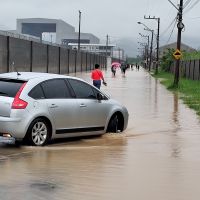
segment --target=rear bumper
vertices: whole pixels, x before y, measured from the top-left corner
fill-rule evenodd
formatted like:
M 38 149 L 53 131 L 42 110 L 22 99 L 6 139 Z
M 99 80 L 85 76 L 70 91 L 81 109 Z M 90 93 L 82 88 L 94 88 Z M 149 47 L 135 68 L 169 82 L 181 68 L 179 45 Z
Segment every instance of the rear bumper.
M 1 134 L 5 134 L 6 133 L 11 135 L 12 136 L 11 138 L 19 139 L 23 139 L 25 135 L 26 127 L 25 119 L 16 118 L 0 117 L 0 132 Z M 3 140 L 6 140 L 10 138 L 8 138 L 3 138 Z
M 4 137 L 0 136 L 0 144 L 15 144 L 15 138 L 11 137 Z

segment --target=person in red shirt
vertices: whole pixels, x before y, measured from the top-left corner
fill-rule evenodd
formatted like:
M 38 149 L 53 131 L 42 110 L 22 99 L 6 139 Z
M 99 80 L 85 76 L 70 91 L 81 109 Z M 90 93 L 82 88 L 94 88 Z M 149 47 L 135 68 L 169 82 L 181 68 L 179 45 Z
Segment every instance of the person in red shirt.
M 104 77 L 102 72 L 99 68 L 99 64 L 95 64 L 95 68 L 93 71 L 92 70 L 91 77 L 93 81 L 93 85 L 99 89 L 100 89 L 101 85 L 101 80 L 102 80 L 104 85 L 106 85 L 106 83 L 104 79 Z

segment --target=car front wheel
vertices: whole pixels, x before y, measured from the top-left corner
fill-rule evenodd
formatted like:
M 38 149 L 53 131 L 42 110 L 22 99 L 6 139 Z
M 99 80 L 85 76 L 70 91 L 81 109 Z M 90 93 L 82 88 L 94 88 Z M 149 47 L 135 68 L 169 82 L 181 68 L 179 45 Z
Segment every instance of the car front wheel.
M 36 119 L 30 124 L 28 131 L 28 139 L 30 144 L 36 146 L 44 146 L 48 142 L 50 134 L 50 129 L 48 124 L 44 119 L 40 118 Z
M 112 117 L 110 120 L 108 127 L 108 132 L 117 133 L 118 132 L 118 128 L 119 122 L 118 115 L 117 114 L 113 116 Z

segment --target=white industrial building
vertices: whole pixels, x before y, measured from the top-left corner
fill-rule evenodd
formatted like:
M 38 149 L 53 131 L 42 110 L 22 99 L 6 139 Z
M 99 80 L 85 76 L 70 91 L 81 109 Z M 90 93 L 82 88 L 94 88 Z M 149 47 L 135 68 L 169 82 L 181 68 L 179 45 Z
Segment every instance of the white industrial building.
M 54 19 L 34 18 L 27 18 L 23 19 L 17 19 L 17 33 L 21 34 L 26 35 L 34 36 L 41 40 L 48 40 L 49 42 L 53 42 L 59 44 L 60 44 L 67 46 L 69 42 L 70 43 L 77 43 L 78 41 L 78 32 L 75 32 L 75 27 L 69 24 L 62 20 L 58 19 Z M 97 43 L 97 44 L 101 41 L 97 37 L 90 33 L 80 33 L 80 42 L 89 44 L 90 43 Z

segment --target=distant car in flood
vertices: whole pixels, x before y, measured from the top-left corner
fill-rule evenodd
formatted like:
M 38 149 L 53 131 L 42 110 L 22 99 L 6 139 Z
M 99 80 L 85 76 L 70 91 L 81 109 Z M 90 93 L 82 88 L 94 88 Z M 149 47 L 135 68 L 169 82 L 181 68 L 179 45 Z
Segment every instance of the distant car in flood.
M 17 141 L 26 140 L 30 145 L 42 146 L 48 143 L 51 139 L 71 137 L 79 136 L 98 135 L 108 132 L 116 132 L 125 130 L 128 122 L 128 112 L 126 108 L 116 101 L 110 98 L 105 94 L 93 86 L 81 79 L 73 77 L 62 75 L 44 73 L 26 72 L 13 72 L 9 73 L 0 74 L 0 138 L 13 139 Z

